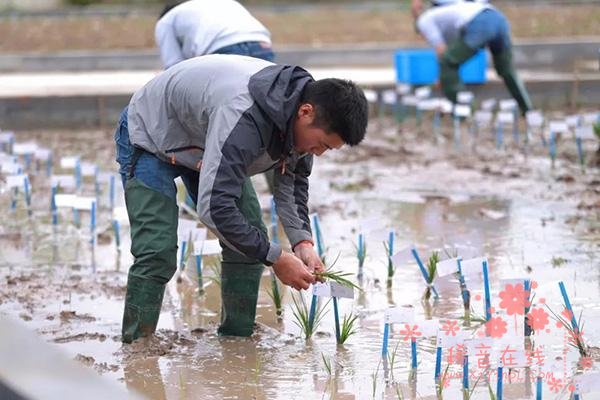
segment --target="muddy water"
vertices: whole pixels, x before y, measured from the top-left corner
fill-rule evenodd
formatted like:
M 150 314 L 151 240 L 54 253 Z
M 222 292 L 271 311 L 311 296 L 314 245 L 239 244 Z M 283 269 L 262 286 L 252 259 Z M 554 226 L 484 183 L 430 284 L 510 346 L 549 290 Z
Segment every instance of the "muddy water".
M 70 224 L 70 213 L 61 213 L 61 224 L 55 232 L 49 224 L 44 179 L 34 179 L 34 222 L 30 222 L 23 209 L 8 213 L 9 196 L 0 194 L 0 215 L 3 222 L 0 238 L 0 311 L 16 317 L 73 357 L 122 385 L 155 399 L 236 398 L 325 398 L 348 399 L 383 398 L 436 398 L 433 374 L 435 339 L 419 340 L 417 375 L 409 378 L 410 346 L 395 327 L 391 335 L 390 349 L 398 348 L 395 364 L 381 364 L 383 312 L 390 305 L 412 305 L 417 316 L 459 320 L 464 315 L 457 283 L 446 277 L 436 282 L 442 299 L 425 306 L 421 301 L 425 286 L 415 263 L 398 266 L 390 289 L 386 286 L 387 266 L 384 246 L 377 234 L 368 236 L 363 288 L 354 300 L 339 300 L 341 316 L 352 311 L 359 315 L 357 332 L 342 347 L 335 344 L 332 304 L 315 337 L 306 343 L 292 317 L 291 290 L 284 290 L 285 315 L 278 321 L 268 294 L 269 276 L 265 274 L 260 294 L 255 335 L 250 340 L 216 337 L 220 305 L 218 284 L 206 279 L 206 294 L 199 295 L 192 261 L 185 269 L 181 283 L 171 281 L 155 339 L 122 348 L 119 337 L 126 268 L 130 262 L 126 228 L 122 233 L 122 252 L 116 252 L 107 209 L 101 210 L 99 224 L 100 240 L 93 252 L 89 244 L 85 215 L 80 230 Z M 497 298 L 502 278 L 529 278 L 537 281 L 536 300 L 543 298 L 552 309 L 562 310 L 557 280 L 565 283 L 576 313 L 583 310 L 585 342 L 596 347 L 600 341 L 600 257 L 599 178 L 596 169 L 581 173 L 566 149 L 553 171 L 543 149 L 531 149 L 527 156 L 513 149 L 495 153 L 492 142 L 481 142 L 474 153 L 466 143 L 460 154 L 447 145 L 437 146 L 406 129 L 400 136 L 386 124 L 375 126 L 366 144 L 317 159 L 311 183 L 311 209 L 319 212 L 329 261 L 338 257 L 336 268 L 357 273 L 357 262 L 354 249 L 360 220 L 375 219 L 379 228 L 393 227 L 396 232 L 396 250 L 414 243 L 424 258 L 445 244 L 463 255 L 474 254 L 489 256 L 492 293 Z M 95 149 L 103 168 L 112 168 L 110 134 L 101 132 L 93 150 L 71 133 L 59 133 L 71 143 L 62 153 L 83 152 L 90 160 Z M 570 372 L 579 357 L 574 349 L 564 353 L 563 331 L 554 328 L 535 341 L 548 347 L 548 359 L 565 358 Z M 505 385 L 505 399 L 531 398 L 535 388 L 517 379 Z M 460 377 L 453 379 L 443 391 L 445 398 L 462 398 Z M 479 384 L 471 398 L 489 398 L 487 386 Z M 41 143 L 53 143 L 52 135 L 34 134 Z M 545 398 L 557 397 L 545 384 Z M 331 374 L 322 360 L 331 360 Z M 480 282 L 472 294 L 481 294 Z M 482 304 L 474 301 L 476 311 Z

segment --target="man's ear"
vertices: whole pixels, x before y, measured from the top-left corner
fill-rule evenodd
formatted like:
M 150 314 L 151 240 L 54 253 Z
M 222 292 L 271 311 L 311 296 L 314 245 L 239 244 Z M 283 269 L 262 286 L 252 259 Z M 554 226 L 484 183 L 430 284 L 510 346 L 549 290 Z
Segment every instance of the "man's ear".
M 314 107 L 312 104 L 308 103 L 303 103 L 299 106 L 297 115 L 299 118 L 306 117 L 314 117 Z

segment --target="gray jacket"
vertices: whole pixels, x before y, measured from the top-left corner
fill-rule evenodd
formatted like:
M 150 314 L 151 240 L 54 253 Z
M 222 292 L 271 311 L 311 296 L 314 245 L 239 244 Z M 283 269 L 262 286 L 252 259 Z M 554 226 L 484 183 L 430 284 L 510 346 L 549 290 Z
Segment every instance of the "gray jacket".
M 128 123 L 131 143 L 148 151 L 165 161 L 200 171 L 197 208 L 201 221 L 232 249 L 270 265 L 281 255 L 281 246 L 269 241 L 268 237 L 257 228 L 249 224 L 235 204 L 241 193 L 241 186 L 246 177 L 276 168 L 274 190 L 277 213 L 292 245 L 312 238 L 308 213 L 308 180 L 312 167 L 312 155 L 299 154 L 294 151 L 292 126 L 303 88 L 313 77 L 300 67 L 274 64 L 263 60 L 238 55 L 209 55 L 184 61 L 161 73 L 134 94 L 129 104 Z

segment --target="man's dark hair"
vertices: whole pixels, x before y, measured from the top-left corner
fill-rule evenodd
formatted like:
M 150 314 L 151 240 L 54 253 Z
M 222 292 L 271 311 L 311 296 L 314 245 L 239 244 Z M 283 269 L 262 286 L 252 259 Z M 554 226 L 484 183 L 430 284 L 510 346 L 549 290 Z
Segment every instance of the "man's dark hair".
M 310 82 L 305 86 L 302 96 L 301 103 L 311 103 L 315 108 L 315 118 L 312 125 L 322 129 L 327 133 L 338 133 L 344 142 L 352 146 L 359 144 L 364 138 L 368 120 L 368 103 L 362 90 L 354 82 L 333 78 L 329 78 Z

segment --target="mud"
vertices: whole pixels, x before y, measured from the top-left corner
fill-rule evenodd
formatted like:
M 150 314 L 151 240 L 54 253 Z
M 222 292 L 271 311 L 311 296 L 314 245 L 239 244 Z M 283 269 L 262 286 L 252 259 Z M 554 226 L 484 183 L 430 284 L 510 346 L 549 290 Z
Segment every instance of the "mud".
M 0 194 L 0 216 L 3 222 L 0 234 L 0 312 L 16 316 L 78 361 L 113 380 L 154 399 L 205 398 L 336 398 L 341 399 L 398 398 L 398 390 L 407 398 L 436 398 L 432 374 L 436 345 L 429 339 L 419 342 L 419 365 L 416 376 L 409 376 L 410 346 L 406 346 L 397 327 L 392 331 L 390 348 L 398 347 L 396 365 L 381 365 L 382 313 L 390 305 L 413 305 L 417 316 L 460 320 L 463 313 L 458 286 L 450 279 L 439 279 L 441 301 L 421 304 L 425 286 L 415 264 L 397 267 L 391 287 L 386 287 L 387 263 L 384 247 L 378 239 L 369 239 L 362 291 L 353 300 L 340 300 L 341 316 L 352 311 L 359 316 L 357 333 L 343 346 L 336 345 L 331 309 L 311 341 L 304 341 L 292 318 L 291 291 L 284 288 L 284 318 L 278 319 L 266 291 L 271 282 L 265 274 L 259 298 L 255 334 L 249 339 L 217 337 L 220 307 L 218 282 L 208 279 L 216 273 L 206 267 L 205 294 L 199 295 L 193 262 L 186 266 L 179 285 L 174 278 L 169 286 L 156 336 L 127 345 L 120 344 L 120 324 L 129 256 L 128 230 L 123 229 L 121 252 L 116 250 L 106 207 L 101 210 L 99 221 L 102 238 L 92 252 L 84 228 L 76 229 L 65 214 L 56 234 L 48 226 L 46 185 L 42 176 L 33 178 L 35 220 L 30 222 L 21 207 L 10 215 L 7 196 Z M 465 132 L 460 151 L 453 148 L 449 126 L 444 144 L 434 144 L 426 123 L 418 130 L 410 120 L 399 129 L 391 120 L 373 120 L 366 144 L 325 155 L 316 160 L 311 181 L 311 211 L 319 212 L 329 261 L 340 255 L 336 267 L 352 273 L 358 272 L 354 246 L 360 219 L 376 218 L 382 227 L 393 226 L 397 233 L 397 250 L 414 242 L 425 256 L 444 245 L 458 249 L 469 247 L 490 258 L 490 277 L 496 297 L 500 278 L 525 276 L 537 281 L 536 299 L 543 298 L 550 307 L 560 311 L 561 300 L 556 281 L 565 281 L 576 313 L 583 310 L 586 343 L 592 347 L 592 358 L 598 362 L 600 315 L 600 182 L 598 171 L 588 166 L 583 172 L 577 164 L 574 144 L 563 139 L 554 169 L 542 144 L 533 142 L 525 152 L 506 137 L 506 150 L 495 151 L 491 132 L 484 132 L 474 145 Z M 77 153 L 97 161 L 104 170 L 115 169 L 109 132 L 22 132 L 19 141 L 33 137 L 64 155 Z M 532 398 L 526 383 L 507 383 L 505 399 Z M 563 347 L 563 338 L 557 329 L 540 341 L 555 349 Z M 460 398 L 460 379 L 452 379 L 443 394 L 448 398 Z M 558 354 L 571 367 L 579 362 L 576 350 Z M 488 398 L 486 385 L 478 385 L 472 399 Z M 256 178 L 257 191 L 265 196 L 265 183 Z M 325 367 L 324 358 L 333 361 L 331 374 Z M 587 155 L 594 151 L 595 143 L 586 143 Z M 98 138 L 89 149 L 89 134 Z M 545 396 L 554 395 L 546 387 Z

